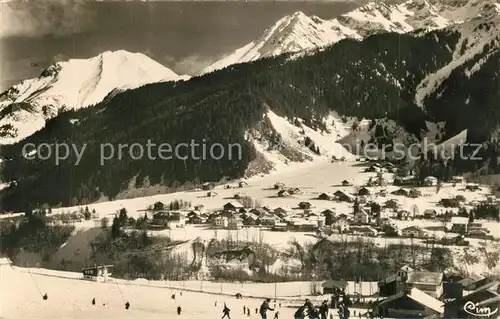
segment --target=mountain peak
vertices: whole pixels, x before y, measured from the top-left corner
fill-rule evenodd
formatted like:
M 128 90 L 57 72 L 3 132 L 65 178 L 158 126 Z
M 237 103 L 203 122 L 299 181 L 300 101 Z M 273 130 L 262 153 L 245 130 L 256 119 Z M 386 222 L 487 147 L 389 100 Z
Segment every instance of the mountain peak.
M 0 111 L 11 105 L 30 105 L 25 109 L 21 108 L 17 109 L 0 117 L 0 127 L 13 126 L 14 130 L 8 134 L 10 138 L 0 138 L 0 144 L 11 143 L 30 135 L 43 126 L 46 120 L 57 115 L 62 109 L 78 109 L 101 103 L 110 93 L 135 88 L 150 83 L 170 81 L 184 79 L 169 69 L 141 53 L 135 53 L 123 50 L 103 52 L 96 56 L 86 59 L 71 59 L 66 61 L 54 63 L 44 70 L 38 78 L 28 79 L 2 93 L 0 99 Z

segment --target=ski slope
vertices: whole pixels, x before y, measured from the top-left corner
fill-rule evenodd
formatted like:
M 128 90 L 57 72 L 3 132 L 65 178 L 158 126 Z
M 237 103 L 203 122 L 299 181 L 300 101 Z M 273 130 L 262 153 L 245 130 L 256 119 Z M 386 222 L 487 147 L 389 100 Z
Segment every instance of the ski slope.
M 187 291 L 175 290 L 165 287 L 149 285 L 141 280 L 127 282 L 122 280 L 116 281 L 112 279 L 106 283 L 91 282 L 79 279 L 81 275 L 67 272 L 69 278 L 58 276 L 59 272 L 47 271 L 46 275 L 36 274 L 37 269 L 30 270 L 25 268 L 13 267 L 6 263 L 0 263 L 0 310 L 1 318 L 9 319 L 28 318 L 46 319 L 61 318 L 121 318 L 171 318 L 178 317 L 176 310 L 178 305 L 183 309 L 180 317 L 192 319 L 213 319 L 221 317 L 224 303 L 231 309 L 231 319 L 249 318 L 243 312 L 243 306 L 249 307 L 251 311 L 251 318 L 258 318 L 255 314 L 255 308 L 259 307 L 265 297 L 274 298 L 274 288 L 259 290 L 260 295 L 249 298 L 237 299 L 231 295 L 216 293 L 207 293 Z M 303 298 L 297 298 L 291 301 L 281 301 L 282 307 L 277 307 L 281 318 L 291 318 L 296 309 L 287 306 L 299 304 Z M 127 301 L 131 304 L 127 311 L 124 306 Z M 49 296 L 47 300 L 41 299 L 45 293 Z M 321 299 L 311 298 L 314 302 L 319 303 Z M 170 297 L 173 293 L 177 294 L 175 300 Z M 97 305 L 91 305 L 94 297 Z M 270 288 L 275 285 L 265 285 Z

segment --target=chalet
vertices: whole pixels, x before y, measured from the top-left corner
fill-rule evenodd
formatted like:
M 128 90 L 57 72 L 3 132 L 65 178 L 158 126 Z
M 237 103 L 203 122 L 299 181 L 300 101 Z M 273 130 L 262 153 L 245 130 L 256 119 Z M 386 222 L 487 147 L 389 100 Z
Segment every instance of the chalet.
M 334 222 L 336 213 L 333 211 L 328 209 L 320 213 L 323 217 L 324 215 L 325 225 L 329 226 L 333 224 Z
M 411 213 L 405 210 L 399 210 L 397 213 L 397 218 L 400 220 L 406 220 L 410 219 L 411 215 L 409 214 Z
M 462 234 L 467 234 L 468 232 L 468 227 L 469 221 L 467 217 L 452 217 L 451 222 L 450 220 L 451 225 L 451 229 L 450 231 L 455 233 Z
M 399 205 L 398 201 L 394 199 L 389 199 L 391 200 L 387 200 L 384 204 L 384 207 L 388 209 L 392 209 L 396 210 L 399 206 Z
M 474 191 L 472 192 L 479 190 L 479 185 L 475 184 L 467 184 L 465 187 L 465 189 L 469 191 Z
M 258 220 L 258 224 L 266 226 L 272 226 L 276 224 L 277 218 L 271 214 L 264 214 L 266 215 L 261 215 Z
M 353 186 L 353 184 L 346 180 L 343 180 L 341 183 L 341 185 L 345 187 L 349 186 Z
M 213 191 L 210 191 L 207 193 L 207 197 L 216 197 L 217 195 L 217 193 Z
M 199 215 L 193 215 L 188 217 L 188 222 L 191 224 L 203 224 L 207 222 L 207 218 Z
M 370 221 L 370 216 L 366 211 L 362 210 L 356 212 L 353 217 L 353 222 L 356 224 L 368 224 Z
M 399 230 L 397 226 L 395 225 L 389 224 L 385 224 L 381 226 L 381 232 L 385 234 L 388 237 L 397 237 L 399 234 Z
M 178 212 L 158 212 L 153 215 L 153 218 L 151 224 L 152 227 L 159 227 L 166 228 L 164 227 L 173 228 L 180 227 L 184 226 L 186 221 L 184 217 Z
M 321 217 L 322 216 L 332 215 L 335 216 L 336 212 L 334 209 L 326 209 L 320 212 Z
M 350 225 L 348 220 L 344 217 L 337 217 L 332 224 L 332 229 L 335 229 L 339 231 L 339 233 L 343 233 L 349 230 L 350 229 Z
M 227 228 L 228 226 L 228 217 L 222 216 L 218 216 L 214 218 L 214 222 L 213 226 L 216 228 Z
M 102 265 L 98 266 L 88 267 L 81 270 L 83 275 L 83 279 L 92 281 L 103 282 L 107 282 L 107 281 L 109 277 L 110 279 L 111 275 L 110 269 L 114 266 L 112 265 Z
M 426 209 L 423 213 L 424 218 L 427 219 L 435 219 L 437 217 L 437 213 L 436 210 L 432 209 Z
M 249 213 L 256 215 L 257 217 L 263 215 L 267 213 L 268 211 L 263 208 L 253 208 L 249 210 Z
M 417 198 L 421 196 L 422 196 L 422 194 L 420 190 L 413 188 L 412 188 L 409 193 L 409 197 L 413 198 Z
M 436 177 L 432 176 L 428 176 L 424 178 L 424 185 L 427 186 L 436 186 L 438 183 L 438 179 Z
M 358 192 L 358 196 L 366 196 L 370 195 L 370 191 L 365 187 L 363 187 L 359 189 Z
M 298 205 L 299 208 L 302 209 L 310 209 L 312 206 L 313 205 L 309 202 L 300 202 Z
M 247 213 L 242 216 L 243 222 L 243 224 L 249 226 L 253 226 L 258 224 L 258 216 L 254 214 L 250 213 Z
M 210 182 L 206 182 L 202 184 L 202 189 L 205 190 L 211 190 L 215 188 L 215 184 Z
M 333 196 L 335 195 L 327 193 L 323 193 L 318 196 L 319 201 L 320 200 L 331 200 L 335 197 Z
M 231 202 L 226 203 L 223 207 L 224 210 L 229 211 L 237 211 L 244 208 L 244 206 L 239 202 L 235 201 L 231 201 Z
M 401 234 L 403 237 L 420 238 L 424 238 L 428 236 L 428 232 L 418 226 L 410 226 L 401 230 Z
M 336 200 L 342 202 L 352 202 L 354 201 L 354 197 L 351 195 L 346 193 L 339 190 L 334 193 L 335 199 Z
M 399 189 L 390 193 L 393 195 L 400 196 L 407 196 L 409 195 L 408 191 L 402 188 Z
M 227 228 L 231 230 L 236 230 L 241 229 L 243 225 L 243 221 L 240 217 L 234 216 L 233 216 L 227 220 Z
M 279 215 L 286 215 L 288 214 L 288 210 L 286 210 L 286 209 L 282 207 L 279 207 L 273 210 L 273 212 L 274 214 Z
M 336 294 L 344 292 L 347 287 L 347 282 L 343 281 L 340 281 L 328 280 L 322 283 L 323 293 L 324 294 Z
M 280 190 L 277 195 L 279 196 L 277 197 L 286 197 L 290 196 L 290 193 L 286 190 Z
M 399 269 L 396 274 L 397 278 L 401 281 L 405 281 L 407 280 L 410 273 L 414 272 L 414 269 L 408 266 L 409 265 L 405 265 Z
M 275 188 L 273 189 L 277 189 L 276 190 L 285 188 L 285 184 L 281 182 L 276 182 L 278 183 L 275 183 L 273 187 Z
M 425 272 L 420 272 L 414 271 L 409 274 L 406 283 L 411 287 L 416 288 L 435 298 L 441 297 L 443 290 L 443 273 Z
M 439 318 L 444 312 L 444 304 L 435 298 L 416 288 L 413 288 L 401 291 L 394 295 L 388 297 L 375 305 L 373 311 L 375 316 L 383 318 L 425 318 L 434 317 Z

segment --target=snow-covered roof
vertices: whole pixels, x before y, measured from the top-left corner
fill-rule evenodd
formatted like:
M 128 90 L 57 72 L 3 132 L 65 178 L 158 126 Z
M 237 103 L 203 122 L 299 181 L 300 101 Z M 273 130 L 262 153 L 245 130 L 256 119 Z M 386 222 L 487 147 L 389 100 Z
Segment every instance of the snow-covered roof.
M 440 314 L 444 313 L 444 303 L 436 299 L 422 291 L 416 288 L 412 288 L 410 293 L 408 296 L 415 301 L 435 311 Z
M 428 272 L 424 271 L 425 272 L 414 272 L 410 274 L 407 280 L 407 283 L 414 284 L 432 285 L 436 285 L 436 286 L 441 284 L 443 277 L 443 273 Z

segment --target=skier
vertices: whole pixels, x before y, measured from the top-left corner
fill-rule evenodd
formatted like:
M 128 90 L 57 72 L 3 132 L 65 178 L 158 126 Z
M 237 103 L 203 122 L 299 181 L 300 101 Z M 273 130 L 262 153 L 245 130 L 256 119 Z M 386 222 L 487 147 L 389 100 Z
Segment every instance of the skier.
M 281 308 L 281 301 L 279 304 L 279 308 Z
M 228 317 L 226 318 L 231 319 L 229 313 L 230 313 L 230 309 L 225 305 L 227 304 L 224 304 L 223 313 L 222 319 Z
M 279 311 L 276 311 L 274 317 L 274 319 L 279 319 Z
M 272 299 L 268 298 L 261 304 L 259 311 L 262 319 L 267 319 L 267 310 L 274 311 L 274 309 L 270 307 L 269 302 L 270 304 L 271 300 Z
M 326 299 L 321 305 L 319 309 L 319 312 L 321 319 L 327 319 L 327 317 L 329 309 Z
M 180 293 L 180 296 L 182 296 L 182 290 Z
M 246 306 L 243 306 L 243 314 L 246 314 Z
M 94 297 L 92 300 L 92 305 L 95 305 L 96 304 L 95 299 Z
M 179 307 L 178 305 L 177 310 L 177 314 L 180 315 L 182 310 L 180 305 Z
M 175 300 L 175 296 L 176 298 L 175 294 L 172 294 L 171 297 L 171 299 Z
M 294 318 L 297 319 L 304 319 L 304 311 L 306 307 L 304 306 L 300 306 L 296 312 L 295 311 Z
M 42 300 L 47 300 L 48 298 L 48 297 L 47 293 L 45 293 L 42 298 L 44 299 Z
M 130 306 L 130 303 L 127 301 L 125 305 L 125 309 L 128 310 Z

